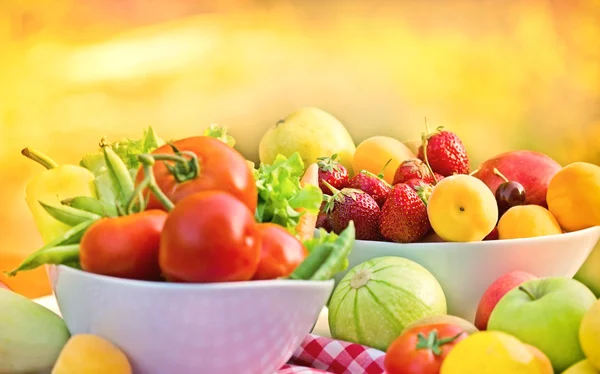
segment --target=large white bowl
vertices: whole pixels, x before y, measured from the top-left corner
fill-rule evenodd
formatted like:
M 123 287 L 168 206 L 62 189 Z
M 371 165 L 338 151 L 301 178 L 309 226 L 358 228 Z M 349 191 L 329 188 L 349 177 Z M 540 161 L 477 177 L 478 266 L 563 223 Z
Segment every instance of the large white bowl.
M 600 225 L 585 230 L 557 235 L 532 238 L 460 243 L 445 242 L 404 244 L 372 241 L 356 241 L 349 258 L 349 269 L 369 259 L 384 256 L 395 256 L 407 258 L 425 267 L 437 278 L 445 293 L 448 304 L 448 313 L 473 321 L 480 298 L 492 282 L 504 274 L 514 270 L 526 271 L 538 277 L 556 276 L 573 277 L 584 262 L 600 238 Z M 336 285 L 348 271 L 336 274 Z
M 182 284 L 136 281 L 96 275 L 61 265 L 48 268 L 49 275 L 61 314 L 72 334 L 91 333 L 104 337 L 123 349 L 130 359 L 136 374 L 194 373 L 257 374 L 273 373 L 287 362 L 315 322 L 333 289 L 334 281 L 312 281 L 276 280 L 211 284 Z

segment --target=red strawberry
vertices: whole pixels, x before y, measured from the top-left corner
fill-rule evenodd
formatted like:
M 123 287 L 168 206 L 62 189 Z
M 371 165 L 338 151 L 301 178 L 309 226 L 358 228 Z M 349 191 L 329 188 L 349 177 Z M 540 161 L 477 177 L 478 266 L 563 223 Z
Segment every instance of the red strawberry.
M 332 198 L 327 202 L 326 211 L 330 218 L 331 225 L 334 232 L 338 234 L 342 232 L 348 225 L 350 221 L 354 221 L 357 240 L 377 240 L 381 239 L 379 228 L 380 209 L 375 200 L 368 194 L 360 190 L 347 188 L 340 190 L 330 187 L 333 194 Z M 329 183 L 325 182 L 326 186 Z
M 433 190 L 432 184 L 428 183 L 421 179 L 414 178 L 404 183 L 414 189 L 423 201 L 426 204 Z
M 395 242 L 408 243 L 415 242 L 421 239 L 432 229 L 428 218 L 427 209 L 425 202 L 414 189 L 407 185 L 402 183 L 394 186 L 390 194 L 381 211 L 380 227 L 381 233 L 385 238 Z
M 453 174 L 469 174 L 469 162 L 466 150 L 462 142 L 456 134 L 441 129 L 444 127 L 438 127 L 434 132 L 423 134 L 422 140 L 422 144 L 419 148 L 418 153 L 418 158 L 428 163 L 432 170 L 444 176 L 449 176 Z M 423 151 L 426 146 L 426 152 Z
M 365 170 L 362 170 L 352 178 L 349 180 L 348 187 L 351 188 L 361 190 L 373 197 L 379 207 L 382 207 L 392 187 L 384 180 L 382 175 L 379 176 Z
M 405 183 L 411 179 L 421 179 L 430 184 L 434 184 L 435 182 L 428 167 L 424 162 L 417 158 L 408 159 L 401 163 L 397 169 L 394 176 L 393 185 L 400 183 Z M 437 173 L 434 173 L 438 182 L 444 177 Z
M 341 189 L 348 186 L 349 175 L 347 169 L 339 163 L 338 156 L 339 155 L 335 154 L 330 157 L 321 157 L 317 159 L 317 164 L 319 168 L 319 186 L 324 194 L 331 194 L 331 190 L 322 182 L 325 181 L 337 189 Z
M 319 213 L 317 217 L 316 227 L 318 228 L 322 228 L 329 232 L 332 231 L 331 222 L 330 218 L 326 212 L 325 209 L 327 200 L 324 200 L 321 205 Z M 324 196 L 329 197 L 329 194 Z

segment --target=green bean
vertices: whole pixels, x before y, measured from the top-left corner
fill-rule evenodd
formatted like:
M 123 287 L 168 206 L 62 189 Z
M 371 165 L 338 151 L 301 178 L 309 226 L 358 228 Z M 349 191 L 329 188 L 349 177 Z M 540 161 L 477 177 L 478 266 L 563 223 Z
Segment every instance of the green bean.
M 340 234 L 334 243 L 333 242 L 334 248 L 324 262 L 313 274 L 310 278 L 310 280 L 327 280 L 332 278 L 337 273 L 346 269 L 348 265 L 348 256 L 350 253 L 354 244 L 355 236 L 355 227 L 353 221 L 350 221 L 349 225 Z
M 71 264 L 79 259 L 79 244 L 71 244 L 67 245 L 45 248 L 44 248 L 36 252 L 36 256 L 32 257 L 29 261 L 24 261 L 19 267 L 6 275 L 13 276 L 19 271 L 31 270 L 46 264 Z
M 72 226 L 76 226 L 76 225 L 89 220 L 96 220 L 102 217 L 99 215 L 82 210 L 65 205 L 57 206 L 50 205 L 39 201 L 40 205 L 54 218 L 59 221 L 67 225 Z
M 102 201 L 96 198 L 88 196 L 79 196 L 72 198 L 63 200 L 61 203 L 70 207 L 82 210 L 102 216 L 109 217 L 117 217 L 117 211 L 115 206 Z
M 291 279 L 302 280 L 306 280 L 310 279 L 313 274 L 322 266 L 325 261 L 330 255 L 334 248 L 333 243 L 329 243 L 325 242 L 317 245 L 307 257 L 296 268 L 289 277 Z
M 114 151 L 111 146 L 105 145 L 103 148 L 105 160 L 109 177 L 117 193 L 117 199 L 121 208 L 125 208 L 126 205 L 135 188 L 133 179 L 127 167 L 119 156 Z
M 71 245 L 77 245 L 88 228 L 96 221 L 94 220 L 90 220 L 76 225 L 62 236 L 48 243 L 24 259 L 19 266 L 11 271 L 5 273 L 6 275 L 11 277 L 16 275 L 19 271 L 34 269 L 44 264 L 49 258 L 48 251 L 53 248 L 64 247 Z M 50 259 L 55 262 L 50 263 L 60 263 L 60 261 L 67 263 L 74 261 L 71 255 L 69 257 L 69 253 L 60 249 L 53 252 L 50 250 L 50 254 L 54 253 Z M 61 253 L 65 254 L 65 258 L 61 260 Z

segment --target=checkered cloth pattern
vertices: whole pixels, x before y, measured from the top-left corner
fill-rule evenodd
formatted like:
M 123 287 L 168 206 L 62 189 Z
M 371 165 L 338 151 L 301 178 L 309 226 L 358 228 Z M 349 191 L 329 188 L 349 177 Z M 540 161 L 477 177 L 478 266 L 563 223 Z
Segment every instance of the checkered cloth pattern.
M 294 353 L 291 360 L 275 374 L 381 374 L 385 373 L 383 364 L 385 353 L 376 349 L 361 345 L 309 334 Z

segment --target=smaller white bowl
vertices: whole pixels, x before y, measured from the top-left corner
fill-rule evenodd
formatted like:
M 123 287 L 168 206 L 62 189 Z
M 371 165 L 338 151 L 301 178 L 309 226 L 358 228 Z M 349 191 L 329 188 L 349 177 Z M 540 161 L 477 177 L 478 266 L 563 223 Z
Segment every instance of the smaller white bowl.
M 320 281 L 276 280 L 205 284 L 189 284 L 136 281 L 97 275 L 61 265 L 49 267 L 49 275 L 61 314 L 72 334 L 91 333 L 103 337 L 120 347 L 129 357 L 136 374 L 160 374 L 173 373 L 182 374 L 215 373 L 258 374 L 273 373 L 289 360 L 303 339 L 311 330 L 333 289 L 334 280 Z
M 349 257 L 349 270 L 336 274 L 336 285 L 352 267 L 373 258 L 385 256 L 396 256 L 406 258 L 420 264 L 431 272 L 439 282 L 445 293 L 448 305 L 448 313 L 473 321 L 481 297 L 490 284 L 499 277 L 513 270 L 526 271 L 538 277 L 560 276 L 572 278 L 582 265 L 600 239 L 600 226 L 563 234 L 523 239 L 496 240 L 464 243 L 442 242 L 430 242 L 403 244 L 397 243 L 357 240 Z

